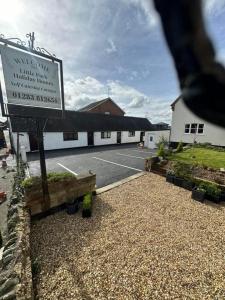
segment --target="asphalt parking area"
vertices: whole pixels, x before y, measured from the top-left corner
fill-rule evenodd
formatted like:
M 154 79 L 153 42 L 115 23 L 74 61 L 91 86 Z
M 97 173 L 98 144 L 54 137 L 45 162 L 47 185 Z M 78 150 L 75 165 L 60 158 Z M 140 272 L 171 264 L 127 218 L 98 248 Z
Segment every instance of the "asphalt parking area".
M 99 188 L 123 179 L 140 172 L 144 171 L 144 160 L 155 153 L 155 150 L 147 149 L 140 149 L 135 145 L 116 145 L 114 146 L 104 146 L 81 149 L 67 149 L 50 151 L 46 151 L 46 160 L 47 172 L 57 172 L 68 171 L 76 175 L 84 173 L 90 170 L 96 174 L 97 187 Z M 40 170 L 39 157 L 38 153 L 30 153 L 28 156 L 29 168 L 31 176 L 40 175 Z

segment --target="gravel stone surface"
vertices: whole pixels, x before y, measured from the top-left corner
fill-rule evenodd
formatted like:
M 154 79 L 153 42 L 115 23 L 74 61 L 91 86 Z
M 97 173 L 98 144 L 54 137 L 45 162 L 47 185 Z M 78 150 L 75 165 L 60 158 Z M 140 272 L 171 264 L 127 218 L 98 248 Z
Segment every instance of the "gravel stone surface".
M 80 212 L 72 216 L 62 212 L 56 214 L 35 222 L 32 227 L 32 257 L 38 257 L 41 271 L 37 276 L 39 299 L 83 299 L 117 299 L 121 300 L 158 299 L 225 299 L 225 208 L 222 204 L 218 205 L 208 202 L 204 204 L 193 201 L 190 192 L 165 182 L 164 178 L 150 173 L 96 197 L 93 209 L 93 217 L 89 219 L 82 219 Z

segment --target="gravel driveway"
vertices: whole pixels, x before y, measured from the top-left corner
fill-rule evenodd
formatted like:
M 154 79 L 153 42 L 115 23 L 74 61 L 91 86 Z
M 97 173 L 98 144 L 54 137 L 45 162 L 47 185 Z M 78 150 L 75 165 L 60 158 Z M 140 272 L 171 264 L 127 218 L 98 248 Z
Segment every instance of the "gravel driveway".
M 161 299 L 225 299 L 225 206 L 210 203 L 202 204 L 191 200 L 191 193 L 167 183 L 164 178 L 153 174 L 148 174 L 112 190 L 99 195 L 96 199 L 93 211 L 93 219 L 82 219 L 81 214 L 70 216 L 63 212 L 48 217 L 33 224 L 32 231 L 32 252 L 34 257 L 38 255 L 41 270 L 39 277 L 38 291 L 40 299 L 81 299 L 118 299 L 122 300 Z

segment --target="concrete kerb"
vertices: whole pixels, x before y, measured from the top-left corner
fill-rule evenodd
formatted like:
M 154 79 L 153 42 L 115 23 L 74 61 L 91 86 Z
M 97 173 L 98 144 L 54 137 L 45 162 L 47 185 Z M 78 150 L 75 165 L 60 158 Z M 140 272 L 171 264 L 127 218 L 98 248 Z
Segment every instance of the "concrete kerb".
M 148 173 L 144 171 L 139 173 L 138 173 L 134 175 L 130 176 L 126 178 L 116 182 L 103 187 L 98 189 L 96 189 L 96 195 L 98 195 L 102 193 L 106 192 L 121 185 L 133 180 L 142 176 Z

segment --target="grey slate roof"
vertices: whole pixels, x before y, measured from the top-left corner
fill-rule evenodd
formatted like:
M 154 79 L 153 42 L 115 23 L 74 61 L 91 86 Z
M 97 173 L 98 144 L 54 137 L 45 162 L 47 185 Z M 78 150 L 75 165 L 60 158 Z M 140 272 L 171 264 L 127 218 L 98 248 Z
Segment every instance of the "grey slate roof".
M 49 109 L 36 107 L 25 107 L 17 105 L 8 105 L 8 107 L 10 114 L 28 116 L 32 115 L 32 116 L 48 118 L 45 128 L 44 132 L 52 132 L 75 131 L 133 131 L 137 130 L 144 131 L 149 131 L 153 129 L 152 125 L 147 118 L 142 118 L 118 116 L 100 114 L 84 112 L 72 111 L 65 111 L 64 119 L 60 119 L 61 117 L 61 111 L 53 109 Z M 11 119 L 12 131 L 17 132 L 31 132 L 36 130 L 36 124 L 34 120 L 30 119 L 21 118 L 13 117 Z

